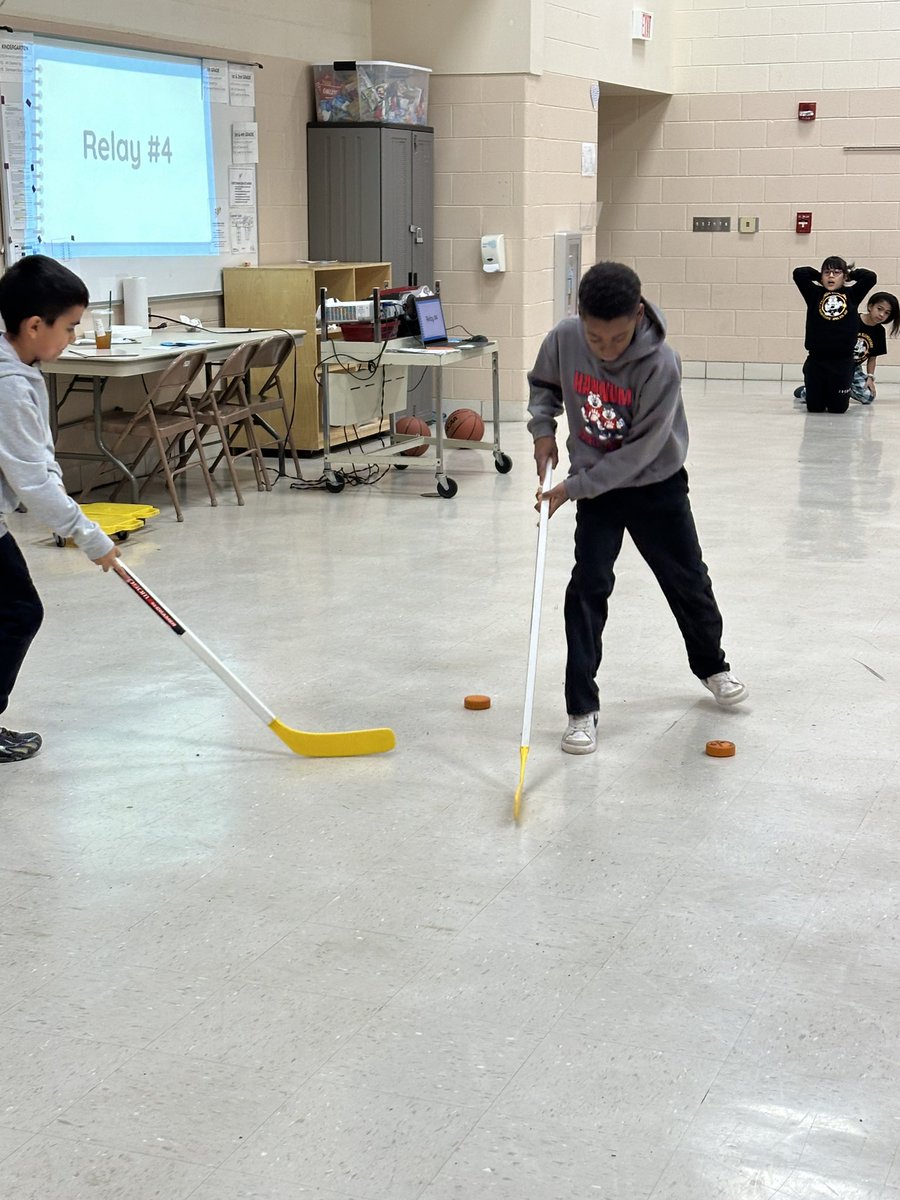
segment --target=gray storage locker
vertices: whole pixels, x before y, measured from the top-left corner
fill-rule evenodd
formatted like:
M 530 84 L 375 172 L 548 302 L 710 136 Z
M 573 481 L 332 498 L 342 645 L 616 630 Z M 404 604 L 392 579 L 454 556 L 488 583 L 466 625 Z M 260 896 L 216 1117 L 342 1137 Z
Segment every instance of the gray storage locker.
M 341 261 L 391 261 L 393 286 L 403 286 L 414 276 L 420 284 L 433 285 L 433 130 L 429 127 L 406 127 L 371 124 L 308 124 L 308 200 L 309 258 L 314 260 L 333 259 Z

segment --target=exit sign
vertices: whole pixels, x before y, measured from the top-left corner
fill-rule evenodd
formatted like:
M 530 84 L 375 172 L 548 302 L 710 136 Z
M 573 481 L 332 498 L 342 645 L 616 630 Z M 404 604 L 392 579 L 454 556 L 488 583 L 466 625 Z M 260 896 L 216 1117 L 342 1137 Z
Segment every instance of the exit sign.
M 650 41 L 652 37 L 654 17 L 652 13 L 635 8 L 633 11 L 632 34 L 632 40 Z

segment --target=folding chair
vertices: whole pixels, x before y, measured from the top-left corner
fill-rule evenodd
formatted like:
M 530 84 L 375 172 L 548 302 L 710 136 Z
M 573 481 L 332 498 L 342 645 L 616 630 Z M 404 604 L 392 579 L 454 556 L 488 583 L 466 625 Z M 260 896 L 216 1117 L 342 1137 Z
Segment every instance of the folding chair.
M 249 406 L 253 423 L 265 430 L 269 440 L 261 444 L 261 448 L 274 443 L 278 448 L 279 476 L 285 475 L 286 447 L 290 450 L 296 475 L 300 478 L 300 464 L 290 427 L 291 418 L 288 412 L 280 375 L 283 368 L 294 351 L 294 339 L 287 334 L 277 334 L 260 342 L 250 364 L 251 370 L 268 369 L 269 373 L 258 390 L 249 396 Z M 263 419 L 263 414 L 279 412 L 285 433 L 280 436 L 275 428 Z
M 239 505 L 244 503 L 230 444 L 241 430 L 247 441 L 247 449 L 240 452 L 251 456 L 258 490 L 271 490 L 260 449 L 256 441 L 245 382 L 258 343 L 246 342 L 234 349 L 213 373 L 204 392 L 195 402 L 195 411 L 199 428 L 198 441 L 210 449 L 210 443 L 204 440 L 213 429 L 218 437 L 218 455 L 213 463 L 212 472 L 224 459 Z M 193 444 L 186 447 L 183 457 L 189 458 L 194 448 Z
M 206 359 L 205 350 L 183 352 L 162 371 L 140 408 L 132 413 L 118 411 L 102 414 L 102 432 L 117 436 L 111 451 L 118 456 L 124 444 L 129 438 L 141 438 L 141 447 L 128 467 L 134 474 L 140 461 L 154 448 L 159 458 L 141 485 L 141 494 L 158 472 L 162 471 L 179 523 L 184 519 L 175 487 L 175 477 L 193 464 L 184 453 L 184 440 L 189 434 L 193 437 L 198 453 L 196 464 L 201 467 L 211 505 L 215 506 L 217 501 L 208 465 L 203 450 L 197 413 L 189 389 L 203 369 Z M 107 463 L 96 467 L 81 492 L 80 503 L 86 502 Z M 169 458 L 177 443 L 178 447 L 178 464 L 173 468 Z M 114 500 L 125 481 L 120 480 L 110 496 Z M 83 422 L 93 426 L 93 419 Z

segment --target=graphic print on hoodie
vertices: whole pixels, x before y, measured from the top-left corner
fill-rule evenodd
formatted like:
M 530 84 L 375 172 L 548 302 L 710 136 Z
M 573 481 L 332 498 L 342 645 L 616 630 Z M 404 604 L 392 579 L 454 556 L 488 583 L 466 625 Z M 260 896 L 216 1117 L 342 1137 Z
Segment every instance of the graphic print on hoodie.
M 576 435 L 590 446 L 607 451 L 619 448 L 628 425 L 620 410 L 632 407 L 632 390 L 576 370 L 573 380 L 575 395 L 586 395 L 581 410 L 583 426 Z

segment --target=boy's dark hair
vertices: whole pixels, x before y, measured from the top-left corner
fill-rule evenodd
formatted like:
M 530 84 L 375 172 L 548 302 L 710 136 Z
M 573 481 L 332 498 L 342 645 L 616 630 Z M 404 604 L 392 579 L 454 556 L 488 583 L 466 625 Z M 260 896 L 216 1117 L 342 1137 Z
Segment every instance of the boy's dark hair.
M 9 268 L 0 279 L 0 315 L 8 332 L 15 335 L 24 321 L 36 315 L 50 325 L 64 312 L 75 306 L 88 306 L 89 294 L 83 281 L 67 267 L 51 258 L 39 254 L 26 256 Z
M 829 256 L 822 262 L 821 273 L 828 269 L 840 271 L 848 275 L 854 270 L 854 264 L 848 264 L 845 259 L 839 256 Z
M 635 272 L 624 264 L 613 262 L 600 262 L 591 267 L 581 279 L 578 295 L 578 310 L 581 317 L 609 320 L 624 316 L 634 316 L 641 302 L 641 281 Z
M 890 337 L 896 337 L 900 329 L 900 302 L 896 296 L 891 293 L 884 291 L 873 293 L 867 300 L 867 308 L 871 308 L 874 303 L 881 302 L 886 302 L 890 304 L 891 308 L 891 314 L 886 324 L 890 323 L 891 327 L 890 332 Z

